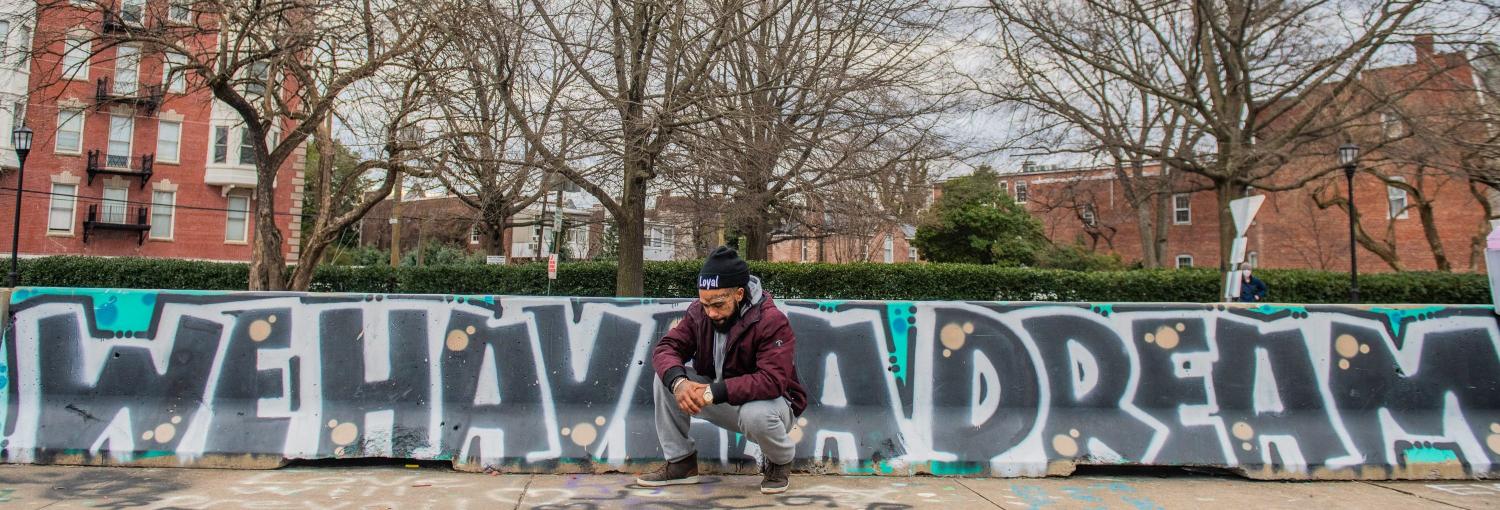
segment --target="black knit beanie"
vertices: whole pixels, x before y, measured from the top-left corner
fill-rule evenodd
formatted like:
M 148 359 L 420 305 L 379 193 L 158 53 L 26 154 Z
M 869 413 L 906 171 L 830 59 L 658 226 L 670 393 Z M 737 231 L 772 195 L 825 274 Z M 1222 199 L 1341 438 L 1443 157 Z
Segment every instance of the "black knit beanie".
M 742 287 L 748 284 L 750 274 L 748 264 L 740 258 L 736 250 L 727 246 L 720 246 L 713 251 L 706 260 L 700 272 L 698 283 L 698 289 L 707 290 Z

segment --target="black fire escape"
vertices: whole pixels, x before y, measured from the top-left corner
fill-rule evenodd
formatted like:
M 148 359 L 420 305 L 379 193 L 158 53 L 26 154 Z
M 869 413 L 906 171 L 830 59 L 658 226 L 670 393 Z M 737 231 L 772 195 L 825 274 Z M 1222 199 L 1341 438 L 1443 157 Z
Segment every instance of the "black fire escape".
M 102 154 L 100 150 L 94 149 L 87 152 L 87 166 L 88 184 L 91 185 L 98 174 L 113 175 L 140 179 L 140 188 L 143 190 L 153 175 L 154 159 L 154 154 L 144 154 L 137 157 L 138 165 L 132 166 L 132 157 L 124 155 Z
M 89 204 L 88 212 L 83 231 L 83 242 L 88 243 L 91 236 L 97 231 L 113 231 L 136 232 L 138 236 L 138 245 L 143 243 L 147 233 L 151 228 L 148 219 L 147 207 L 142 206 L 135 209 L 135 222 L 127 221 L 127 206 L 123 203 L 112 203 L 108 201 L 104 202 L 105 212 L 101 219 L 99 210 L 100 204 Z

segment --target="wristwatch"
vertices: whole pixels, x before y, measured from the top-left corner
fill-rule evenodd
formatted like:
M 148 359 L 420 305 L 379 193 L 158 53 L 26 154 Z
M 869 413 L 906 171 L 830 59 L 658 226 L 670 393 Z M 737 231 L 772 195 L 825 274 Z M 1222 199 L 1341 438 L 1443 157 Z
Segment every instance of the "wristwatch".
M 703 396 L 704 401 L 711 405 L 714 401 L 714 397 L 711 386 L 706 386 L 704 391 Z

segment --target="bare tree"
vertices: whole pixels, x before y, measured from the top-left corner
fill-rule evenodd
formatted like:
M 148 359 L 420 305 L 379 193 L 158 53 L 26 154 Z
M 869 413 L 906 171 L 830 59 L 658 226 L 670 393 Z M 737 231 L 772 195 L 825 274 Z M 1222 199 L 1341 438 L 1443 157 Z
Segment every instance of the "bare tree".
M 1187 2 L 1125 3 L 1090 0 L 1060 4 L 1030 0 L 992 0 L 989 7 L 1007 36 L 1023 47 L 1037 46 L 1099 74 L 1104 80 L 1121 82 L 1163 104 L 1164 110 L 1180 116 L 1185 128 L 1202 135 L 1203 142 L 1184 147 L 1174 144 L 1152 144 L 1146 147 L 1124 147 L 1128 152 L 1207 179 L 1219 200 L 1220 266 L 1227 269 L 1234 232 L 1228 202 L 1245 195 L 1250 187 L 1270 191 L 1295 189 L 1335 169 L 1332 165 L 1291 177 L 1279 171 L 1293 158 L 1327 150 L 1321 145 L 1350 123 L 1369 116 L 1373 104 L 1351 105 L 1346 101 L 1361 72 L 1375 63 L 1383 48 L 1407 30 L 1423 30 L 1433 24 L 1438 2 L 1386 0 L 1354 5 L 1324 0 L 1261 3 L 1247 0 L 1194 0 Z
M 778 13 L 774 4 L 760 3 L 732 18 L 734 30 L 747 34 L 732 41 L 704 87 L 715 93 L 698 105 L 710 122 L 686 128 L 682 143 L 690 147 L 693 157 L 705 161 L 708 174 L 727 193 L 730 203 L 723 209 L 728 227 L 744 237 L 741 253 L 748 259 L 766 260 L 776 226 L 788 223 L 792 199 L 831 191 L 841 182 L 874 179 L 879 174 L 946 156 L 937 127 L 954 104 L 947 46 L 941 43 L 948 11 L 931 2 L 908 0 L 875 3 L 840 0 L 790 0 Z
M 163 56 L 173 75 L 183 75 L 187 89 L 205 89 L 243 121 L 254 158 L 257 179 L 253 192 L 254 235 L 248 287 L 253 290 L 279 290 L 288 288 L 286 260 L 282 251 L 284 236 L 275 219 L 278 207 L 273 190 L 279 173 L 340 103 L 343 91 L 394 66 L 426 37 L 426 24 L 422 16 L 435 7 L 348 0 L 195 0 L 179 3 L 154 3 L 138 8 L 115 9 L 112 2 L 100 2 L 92 7 L 103 14 L 105 33 L 81 33 L 71 26 L 38 27 L 37 48 L 73 48 L 85 43 L 93 56 L 116 54 L 112 49 L 131 45 Z M 63 19 L 77 10 L 78 0 L 49 0 L 38 4 L 39 19 Z

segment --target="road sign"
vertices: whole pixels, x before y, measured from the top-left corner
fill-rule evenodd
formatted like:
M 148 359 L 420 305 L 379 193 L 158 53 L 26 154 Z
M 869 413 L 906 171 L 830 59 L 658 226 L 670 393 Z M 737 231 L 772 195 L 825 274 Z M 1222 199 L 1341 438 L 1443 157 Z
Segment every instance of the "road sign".
M 558 258 L 557 254 L 553 254 L 549 256 L 548 267 L 548 276 L 549 280 L 555 280 L 557 277 L 557 270 Z

